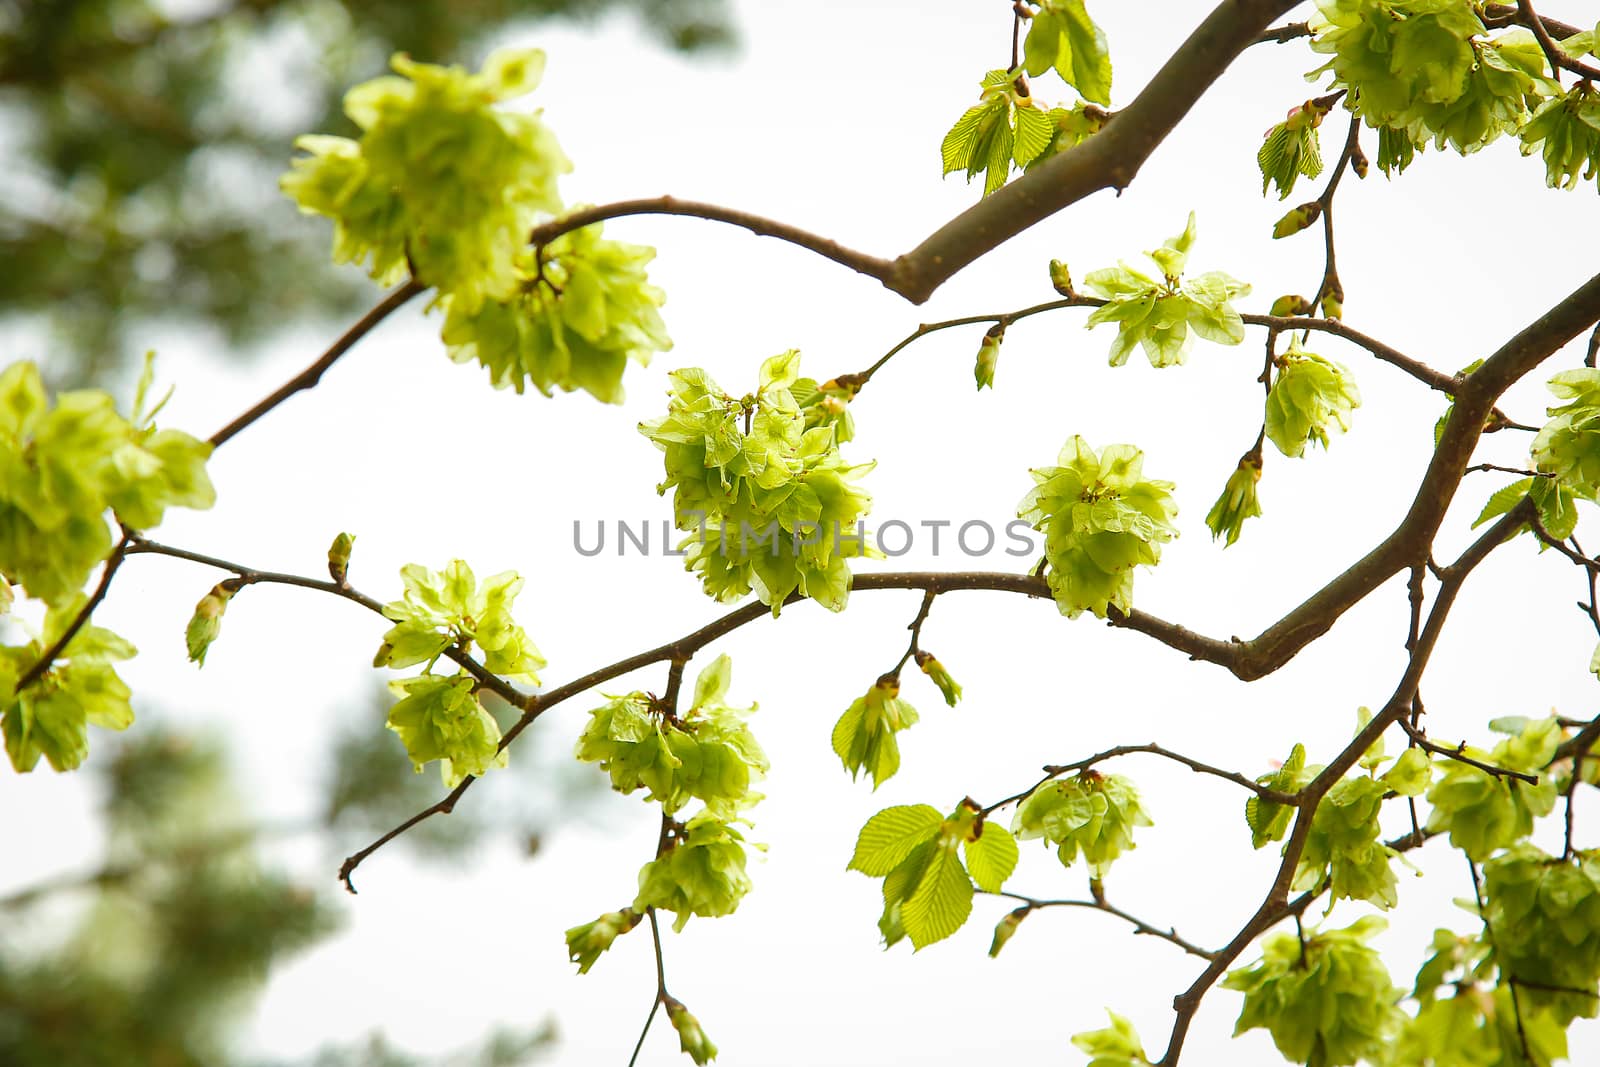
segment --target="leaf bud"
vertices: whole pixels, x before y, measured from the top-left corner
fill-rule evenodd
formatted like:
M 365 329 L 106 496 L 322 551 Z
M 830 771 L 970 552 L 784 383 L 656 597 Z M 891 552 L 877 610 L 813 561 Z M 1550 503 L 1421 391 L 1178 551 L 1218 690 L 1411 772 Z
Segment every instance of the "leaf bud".
M 1005 328 L 1004 323 L 998 323 L 987 331 L 981 343 L 976 361 L 974 373 L 977 386 L 980 390 L 986 386 L 992 388 Z
M 1235 543 L 1246 520 L 1261 514 L 1257 490 L 1262 468 L 1262 458 L 1259 451 L 1253 450 L 1241 458 L 1236 469 L 1229 478 L 1221 495 L 1207 516 L 1206 522 L 1216 540 L 1226 534 L 1225 548 Z
M 353 544 L 355 536 L 346 532 L 340 532 L 330 546 L 327 555 L 329 573 L 334 582 L 342 586 L 346 583 Z
M 670 1022 L 679 1035 L 681 1050 L 690 1056 L 696 1065 L 703 1065 L 716 1057 L 718 1050 L 703 1030 L 699 1022 L 679 1000 L 664 994 L 663 1003 L 667 1010 Z
M 1302 204 L 1292 209 L 1275 224 L 1273 231 L 1273 239 L 1280 239 L 1301 231 L 1312 225 L 1321 217 L 1323 208 L 1319 202 L 1311 201 Z
M 232 580 L 218 583 L 198 602 L 186 629 L 186 641 L 189 660 L 202 667 L 209 647 L 220 634 L 222 616 L 225 612 L 227 604 L 240 586 Z
M 632 930 L 643 917 L 640 913 L 631 908 L 604 914 L 594 921 L 567 930 L 565 936 L 570 959 L 579 965 L 579 974 L 585 974 L 599 957 L 611 947 L 616 938 Z
M 1061 296 L 1070 298 L 1076 295 L 1073 288 L 1070 272 L 1067 264 L 1059 260 L 1051 259 L 1049 266 L 1050 283 Z
M 1301 295 L 1293 294 L 1287 294 L 1276 299 L 1271 306 L 1269 313 L 1275 317 L 1288 317 L 1308 314 L 1313 308 L 1313 303 Z
M 996 925 L 988 955 L 992 958 L 997 957 L 1000 951 L 1016 932 L 1021 923 L 1031 912 L 1031 906 L 1025 905 L 1010 912 Z
M 934 683 L 941 691 L 947 704 L 952 707 L 956 706 L 962 694 L 962 687 L 954 680 L 941 662 L 930 653 L 920 650 L 914 656 L 919 667 Z

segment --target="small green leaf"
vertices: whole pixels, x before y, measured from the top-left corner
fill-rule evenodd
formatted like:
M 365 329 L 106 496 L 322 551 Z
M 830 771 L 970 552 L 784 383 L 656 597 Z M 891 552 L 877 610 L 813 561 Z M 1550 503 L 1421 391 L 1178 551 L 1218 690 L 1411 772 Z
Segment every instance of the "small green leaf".
M 1031 22 L 1024 46 L 1025 68 L 1030 76 L 1036 77 L 1052 68 L 1086 99 L 1102 105 L 1109 105 L 1112 69 L 1105 35 L 1089 16 L 1082 0 L 1044 0 Z
M 979 823 L 979 835 L 963 843 L 966 864 L 973 880 L 979 888 L 991 893 L 998 893 L 1014 870 L 1019 858 L 1019 851 L 1015 838 L 1003 826 L 991 821 Z
M 972 909 L 973 886 L 957 854 L 955 840 L 935 843 L 917 886 L 900 907 L 900 919 L 916 950 L 950 936 L 964 924 Z
M 1415 797 L 1425 792 L 1431 780 L 1432 764 L 1425 751 L 1418 746 L 1405 749 L 1380 779 L 1396 793 L 1402 796 Z
M 873 877 L 886 877 L 920 845 L 936 837 L 944 820 L 940 812 L 930 805 L 920 804 L 889 807 L 876 814 L 863 826 L 847 870 L 856 870 Z

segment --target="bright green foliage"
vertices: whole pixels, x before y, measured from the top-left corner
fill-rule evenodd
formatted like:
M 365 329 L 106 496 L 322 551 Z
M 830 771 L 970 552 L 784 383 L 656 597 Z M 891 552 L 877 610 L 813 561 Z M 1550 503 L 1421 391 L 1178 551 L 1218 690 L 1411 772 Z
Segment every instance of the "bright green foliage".
M 1572 535 L 1578 520 L 1574 495 L 1559 479 L 1552 477 L 1529 477 L 1503 487 L 1492 494 L 1473 524 L 1473 529 L 1510 511 L 1526 497 L 1530 497 L 1536 508 L 1540 523 L 1546 533 L 1559 542 Z M 1532 531 L 1532 524 L 1523 524 L 1517 532 Z M 1541 541 L 1540 551 L 1548 547 Z
M 1055 845 L 1062 865 L 1071 867 L 1081 851 L 1093 879 L 1102 879 L 1116 857 L 1136 847 L 1133 837 L 1134 827 L 1152 825 L 1132 781 L 1118 774 L 1103 775 L 1091 769 L 1071 778 L 1044 783 L 1019 804 L 1012 826 L 1013 833 L 1020 839 L 1043 838 L 1046 843 Z
M 1370 915 L 1343 929 L 1309 933 L 1303 942 L 1293 934 L 1279 933 L 1265 940 L 1262 960 L 1253 967 L 1234 970 L 1223 980 L 1222 987 L 1244 992 L 1244 1006 L 1235 1028 L 1235 1035 L 1257 1028 L 1267 1029 L 1285 1059 L 1313 1067 L 1346 1067 L 1362 1059 L 1377 1060 L 1403 1017 L 1396 1004 L 1401 992 L 1395 988 L 1376 951 L 1365 942 L 1385 925 L 1381 919 Z
M 1025 172 L 1032 170 L 1049 159 L 1083 142 L 1102 128 L 1109 117 L 1108 113 L 1092 104 L 1081 103 L 1069 108 L 1057 107 L 1049 110 L 1047 116 L 1051 124 L 1050 139 L 1043 149 L 1023 166 Z
M 87 601 L 82 595 L 54 604 L 46 613 L 42 632 L 26 645 L 0 648 L 0 689 L 4 702 L 0 707 L 5 747 L 14 769 L 23 773 L 33 770 L 42 755 L 56 772 L 77 768 L 88 754 L 87 726 L 121 731 L 133 722 L 133 713 L 129 703 L 130 691 L 115 671 L 114 663 L 135 656 L 136 648 L 110 630 L 87 623 L 81 628 L 39 679 L 19 693 L 15 691 L 16 683 L 65 632 Z
M 930 653 L 920 650 L 915 654 L 915 660 L 919 667 L 939 688 L 948 706 L 955 707 L 961 698 L 962 686 L 954 680 L 941 662 Z
M 1554 717 L 1538 720 L 1514 718 L 1494 721 L 1490 727 L 1509 735 L 1489 751 L 1465 746 L 1461 753 L 1489 765 L 1540 776 L 1539 785 L 1488 773 L 1457 760 L 1440 759 L 1437 779 L 1426 796 L 1433 809 L 1426 826 L 1429 830 L 1449 833 L 1451 844 L 1477 863 L 1529 836 L 1535 819 L 1551 812 L 1557 797 L 1556 785 L 1545 769 L 1563 738 L 1561 727 Z
M 1289 350 L 1274 358 L 1276 369 L 1266 401 L 1265 430 L 1267 436 L 1284 455 L 1295 457 L 1303 455 L 1306 445 L 1312 441 L 1327 448 L 1331 427 L 1347 432 L 1351 424 L 1351 411 L 1362 403 L 1359 391 L 1345 366 L 1299 348 L 1298 338 L 1292 338 Z
M 1061 448 L 1058 465 L 1030 470 L 1036 485 L 1020 502 L 1018 516 L 1046 533 L 1047 582 L 1062 613 L 1075 617 L 1086 609 L 1103 619 L 1112 608 L 1125 614 L 1132 608 L 1133 567 L 1137 565 L 1154 566 L 1160 559 L 1160 545 L 1177 535 L 1173 520 L 1177 512 L 1172 483 L 1142 477 L 1143 453 L 1131 445 L 1109 445 L 1098 456 L 1083 438 L 1075 435 Z
M 382 613 L 396 624 L 385 634 L 373 665 L 401 668 L 420 663 L 431 665 L 449 647 L 471 655 L 475 646 L 484 652 L 483 667 L 506 680 L 538 685 L 537 671 L 546 663 L 524 630 L 512 618 L 511 607 L 524 582 L 514 571 L 503 572 L 478 583 L 469 565 L 454 559 L 441 571 L 432 571 L 418 564 L 408 564 L 400 570 L 405 588 L 403 599 L 385 605 Z
M 1600 22 L 1595 29 L 1581 32 L 1558 42 L 1561 49 L 1570 57 L 1580 59 L 1585 55 L 1600 55 Z
M 1273 802 L 1252 793 L 1245 806 L 1246 821 L 1251 831 L 1253 848 L 1259 849 L 1270 841 L 1281 840 L 1289 828 L 1295 809 L 1289 805 Z M 1258 783 L 1283 793 L 1295 793 L 1314 776 L 1314 771 L 1306 766 L 1306 754 L 1303 744 L 1296 743 L 1287 759 L 1276 772 L 1256 778 Z
M 1582 180 L 1596 179 L 1600 174 L 1600 95 L 1588 81 L 1581 81 L 1564 95 L 1553 97 L 1543 103 L 1521 131 L 1522 150 L 1525 155 L 1539 149 L 1547 169 L 1547 183 L 1550 187 L 1573 188 Z
M 630 907 L 604 914 L 592 922 L 568 929 L 564 935 L 571 961 L 578 964 L 580 974 L 586 973 L 604 952 L 608 951 L 618 937 L 632 930 L 643 919 L 643 914 Z
M 1263 195 L 1274 184 L 1281 199 L 1287 199 L 1299 177 L 1316 178 L 1322 171 L 1324 166 L 1320 148 L 1319 125 L 1331 106 L 1309 100 L 1290 111 L 1287 118 L 1269 129 L 1256 158 L 1263 177 Z
M 968 109 L 945 136 L 941 146 L 943 174 L 965 170 L 969 183 L 978 173 L 985 173 L 984 197 L 1005 184 L 1013 165 L 1025 167 L 1051 149 L 1059 150 L 1058 141 L 1064 133 L 1053 117 L 1035 104 L 1019 71 L 993 70 L 984 75 L 980 88 L 980 103 Z
M 1379 840 L 1378 814 L 1389 785 L 1384 781 L 1359 774 L 1337 782 L 1319 802 L 1291 887 L 1297 891 L 1329 889 L 1331 903 L 1340 899 L 1365 900 L 1387 910 L 1397 903 L 1396 880 L 1389 862 L 1396 853 Z
M 641 692 L 615 698 L 591 712 L 591 718 L 578 742 L 576 754 L 581 761 L 598 763 L 611 777 L 613 788 L 626 795 L 640 788 L 649 789 L 649 800 L 661 802 L 666 815 L 676 814 L 692 798 L 700 798 L 713 813 L 731 820 L 740 808 L 760 798 L 749 789 L 769 768 L 768 760 L 744 720 L 757 706 L 733 707 L 725 702 L 731 674 L 731 660 L 723 654 L 702 672 L 696 686 L 694 706 L 682 716 L 671 715 Z
M 1024 43 L 1024 66 L 1028 75 L 1035 77 L 1053 69 L 1086 100 L 1109 106 L 1112 77 L 1112 67 L 1105 35 L 1089 16 L 1083 0 L 1042 0 L 1032 19 Z
M 416 62 L 400 54 L 391 63 L 400 76 L 384 76 L 354 87 L 345 97 L 345 112 L 363 132 L 359 140 L 309 135 L 295 142 L 306 153 L 281 180 L 282 189 L 304 212 L 325 215 L 335 221 L 334 259 L 366 263 L 374 280 L 391 285 L 410 275 L 450 297 L 452 308 L 462 315 L 474 314 L 486 299 L 511 300 L 522 280 L 519 259 L 526 235 L 541 215 L 561 212 L 556 178 L 572 167 L 536 113 L 500 111 L 490 105 L 531 92 L 543 74 L 544 54 L 536 50 L 505 49 L 490 55 L 480 73 Z
M 602 239 L 600 224 L 565 233 L 542 248 L 524 248 L 515 255 L 518 284 L 507 296 L 485 299 L 477 306 L 450 296 L 443 300 L 448 313 L 441 336 L 455 362 L 476 361 L 489 370 L 495 388 L 511 387 L 520 394 L 529 382 L 547 397 L 555 386 L 567 391 L 583 389 L 603 402 L 619 403 L 623 400 L 622 376 L 630 359 L 646 365 L 653 354 L 672 347 L 657 309 L 665 299 L 661 291 L 648 283 L 645 267 L 656 255 L 653 248 Z
M 848 406 L 860 388 L 860 381 L 855 375 L 845 375 L 819 384 L 813 379 L 801 377 L 790 388 L 791 394 L 800 408 L 806 430 L 832 427 L 835 444 L 842 444 L 854 439 L 854 418 Z
M 1107 1010 L 1112 1026 L 1098 1030 L 1075 1034 L 1071 1043 L 1091 1057 L 1086 1067 L 1141 1067 L 1150 1063 L 1131 1021 L 1117 1013 Z
M 777 614 L 788 597 L 799 592 L 836 611 L 845 607 L 851 579 L 846 559 L 869 554 L 863 522 L 871 497 L 851 484 L 873 466 L 844 464 L 831 425 L 808 425 L 791 389 L 798 384 L 799 354 L 793 349 L 763 362 L 757 392 L 738 399 L 724 392 L 702 369 L 690 368 L 674 372 L 667 416 L 640 424 L 640 431 L 665 452 L 666 478 L 657 491 L 672 489 L 676 527 L 691 534 L 679 546 L 686 550 L 686 568 L 700 572 L 706 593 L 723 601 L 735 601 L 753 590 Z
M 491 766 L 505 766 L 505 756 L 499 751 L 500 727 L 477 700 L 475 679 L 464 671 L 452 676 L 425 673 L 417 677 L 389 682 L 390 691 L 400 698 L 389 712 L 386 725 L 400 737 L 417 772 L 426 763 L 439 759 L 442 777 L 448 787 L 453 788 L 469 775 L 480 776 Z
M 1004 324 L 997 324 L 986 332 L 981 342 L 975 365 L 974 373 L 977 389 L 988 387 L 992 388 L 1005 330 Z
M 1505 1064 L 1545 1067 L 1567 1055 L 1565 1029 L 1550 1013 L 1525 1002 L 1513 1003 L 1509 985 L 1484 986 L 1495 979 L 1490 946 L 1479 937 L 1464 937 L 1444 928 L 1434 932 L 1431 955 L 1419 970 L 1411 997 L 1420 1004 L 1415 1016 L 1408 1018 L 1382 1062 L 1385 1067 L 1498 1067 Z M 1446 989 L 1453 994 L 1448 998 L 1439 996 Z
M 681 1051 L 689 1055 L 696 1065 L 703 1065 L 716 1058 L 718 1049 L 705 1033 L 697 1018 L 691 1014 L 681 1002 L 668 996 L 664 1002 L 670 1022 L 679 1036 Z
M 1580 498 L 1593 500 L 1600 496 L 1600 371 L 1591 367 L 1558 372 L 1548 383 L 1551 392 L 1567 402 L 1547 409 L 1550 419 L 1535 437 L 1532 447 L 1532 456 L 1536 470 L 1555 479 L 1561 488 Z
M 1532 110 L 1541 106 L 1548 94 L 1557 93 L 1560 87 L 1546 76 L 1547 60 L 1534 34 L 1518 27 L 1492 39 L 1473 42 L 1474 64 L 1467 73 L 1461 95 L 1447 104 L 1418 103 L 1410 133 L 1419 143 L 1432 133 L 1435 147 L 1443 148 L 1447 143 L 1462 155 L 1474 152 L 1505 134 L 1516 134 L 1523 130 Z
M 918 722 L 918 714 L 908 702 L 899 698 L 899 681 L 897 676 L 887 675 L 879 678 L 863 697 L 857 698 L 836 723 L 832 733 L 832 747 L 854 779 L 864 769 L 872 779 L 875 789 L 897 772 L 900 764 L 900 755 L 896 733 Z
M 1493 959 L 1505 977 L 1522 983 L 1517 993 L 1524 1004 L 1551 1012 L 1563 1027 L 1576 1017 L 1592 1018 L 1600 1013 L 1600 930 L 1600 853 L 1580 852 L 1566 860 L 1548 856 L 1530 844 L 1522 843 L 1484 864 L 1485 923 L 1493 942 Z
M 54 606 L 74 596 L 113 547 L 106 510 L 129 527 L 145 530 L 160 524 L 167 506 L 209 508 L 216 497 L 204 467 L 213 447 L 177 430 L 157 430 L 142 408 L 149 370 L 131 419 L 123 419 L 106 393 L 86 390 L 61 393 L 51 404 L 34 363 L 17 361 L 0 373 L 0 576 L 21 586 L 26 594 Z
M 1242 457 L 1236 469 L 1230 476 L 1222 493 L 1206 517 L 1206 524 L 1213 534 L 1214 540 L 1226 534 L 1225 548 L 1236 542 L 1247 519 L 1261 516 L 1261 509 L 1257 490 L 1262 471 L 1262 458 L 1259 451 L 1253 451 Z
M 1111 347 L 1110 363 L 1115 367 L 1124 364 L 1135 345 L 1141 345 L 1153 366 L 1162 367 L 1185 363 L 1193 334 L 1218 344 L 1237 345 L 1245 338 L 1244 325 L 1231 300 L 1249 292 L 1251 287 L 1222 272 L 1209 272 L 1187 280 L 1181 279 L 1195 236 L 1195 216 L 1191 211 L 1185 231 L 1147 254 L 1156 267 L 1159 279 L 1123 261 L 1119 266 L 1090 272 L 1084 280 L 1089 289 L 1107 301 L 1086 319 L 1088 329 L 1104 322 L 1117 322 L 1119 331 Z
M 193 615 L 186 629 L 186 643 L 189 660 L 203 667 L 208 648 L 220 634 L 222 617 L 230 600 L 237 590 L 236 583 L 225 581 L 214 586 L 197 604 Z
M 1516 132 L 1555 85 L 1546 75 L 1546 60 L 1534 35 L 1519 27 L 1489 39 L 1474 6 L 1466 0 L 1319 0 L 1320 15 L 1313 50 L 1333 57 L 1312 76 L 1332 71 L 1335 85 L 1350 89 L 1357 109 L 1368 125 L 1380 130 L 1379 167 L 1386 172 L 1403 170 L 1414 151 L 1432 140 L 1437 148 L 1449 144 L 1462 154 L 1472 153 L 1507 132 Z
M 887 948 L 908 935 L 916 950 L 948 937 L 962 926 L 971 912 L 974 880 L 985 892 L 998 892 L 1012 872 L 1019 857 L 1015 840 L 1004 828 L 985 820 L 971 801 L 966 801 L 946 818 L 929 805 L 895 806 L 877 813 L 862 828 L 848 869 L 883 878 L 884 912 L 878 924 Z
M 713 917 L 731 914 L 752 886 L 745 870 L 746 860 L 744 838 L 731 823 L 706 810 L 692 817 L 671 840 L 670 847 L 639 871 L 639 893 L 632 907 L 639 911 L 652 907 L 676 913 L 674 929 L 680 931 L 692 916 Z

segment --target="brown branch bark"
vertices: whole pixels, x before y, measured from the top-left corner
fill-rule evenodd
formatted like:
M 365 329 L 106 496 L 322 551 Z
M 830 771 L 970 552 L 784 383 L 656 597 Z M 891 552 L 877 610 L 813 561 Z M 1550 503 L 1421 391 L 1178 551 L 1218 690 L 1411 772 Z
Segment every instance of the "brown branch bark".
M 836 242 L 775 221 L 731 209 L 668 197 L 634 200 L 585 209 L 541 225 L 530 233 L 531 242 L 542 245 L 562 234 L 600 220 L 640 214 L 686 215 L 725 222 L 791 242 L 881 281 L 886 287 L 916 304 L 924 303 L 945 281 L 993 249 L 1059 211 L 1100 190 L 1127 188 L 1150 155 L 1224 71 L 1275 19 L 1296 6 L 1296 0 L 1223 0 L 1188 38 L 1127 107 L 1117 112 L 1099 133 L 1007 185 L 939 227 L 917 247 L 889 262 L 848 248 Z

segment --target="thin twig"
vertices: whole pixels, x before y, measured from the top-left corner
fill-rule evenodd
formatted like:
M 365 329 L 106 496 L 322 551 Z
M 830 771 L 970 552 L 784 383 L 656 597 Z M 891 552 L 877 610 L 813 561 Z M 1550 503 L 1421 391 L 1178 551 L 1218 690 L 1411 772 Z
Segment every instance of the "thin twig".
M 1488 915 L 1483 889 L 1477 864 L 1471 857 L 1466 856 L 1468 864 L 1478 912 L 1484 928 L 1485 938 L 1491 947 L 1496 943 Z M 1507 983 L 1510 991 L 1515 1025 L 1525 1062 L 1535 1062 L 1530 1052 L 1524 1026 L 1516 979 L 1506 973 Z
M 1155 743 L 1118 746 L 1070 764 L 1045 766 L 1045 774 L 1055 777 L 1088 769 L 1103 761 L 1129 754 L 1144 753 L 1155 755 L 1183 765 L 1195 772 L 1220 778 L 1250 790 L 1262 799 L 1275 803 L 1293 805 L 1298 802 L 1298 796 L 1270 788 L 1239 773 L 1218 768 L 1165 748 Z
M 413 279 L 393 290 L 335 341 L 327 350 L 305 369 L 211 436 L 210 443 L 215 447 L 220 447 L 237 434 L 273 410 L 295 393 L 313 388 L 332 365 L 388 316 L 424 290 L 425 286 Z
M 1397 723 L 1408 736 L 1411 742 L 1430 754 L 1440 756 L 1470 766 L 1498 779 L 1510 779 L 1536 786 L 1540 780 L 1538 775 L 1501 767 L 1478 760 L 1465 754 L 1465 741 L 1454 747 L 1436 744 L 1426 737 L 1425 733 L 1405 718 L 1399 718 Z
M 1552 74 L 1559 81 L 1558 71 L 1564 69 L 1587 81 L 1600 80 L 1600 70 L 1590 66 L 1566 54 L 1552 39 L 1546 23 L 1534 11 L 1530 0 L 1517 0 L 1517 20 L 1533 32 L 1552 67 Z
M 664 962 L 658 921 L 654 907 L 648 907 L 645 914 L 649 920 L 655 957 L 657 984 L 655 995 L 629 1061 L 629 1067 L 635 1066 L 650 1028 L 660 1008 L 668 997 L 664 974 Z
M 1154 926 L 1118 908 L 1103 899 L 1078 900 L 1074 899 L 1040 899 L 1008 891 L 997 891 L 989 895 L 1017 900 L 1025 904 L 1030 911 L 1053 907 L 1083 908 L 1103 912 L 1123 920 L 1133 926 L 1133 934 L 1152 936 L 1168 942 L 1197 957 L 1208 960 L 1214 959 L 1216 953 L 1198 946 L 1180 936 L 1174 928 L 1163 929 Z
M 910 632 L 910 640 L 907 648 L 895 667 L 888 673 L 897 676 L 905 666 L 920 650 L 919 642 L 923 625 L 927 619 L 937 593 L 932 589 L 925 591 L 918 613 L 907 628 Z
M 384 604 L 345 583 L 340 583 L 295 574 L 260 570 L 234 562 L 185 549 L 156 542 L 137 535 L 129 535 L 126 555 L 146 554 L 166 556 L 200 564 L 233 573 L 240 587 L 258 584 L 284 585 L 326 593 L 357 604 L 376 614 L 384 615 Z M 480 687 L 491 691 L 519 709 L 526 707 L 536 698 L 519 690 L 488 670 L 474 658 L 452 644 L 441 653 L 471 674 Z
M 125 559 L 135 535 L 124 527 L 122 534 L 104 563 L 100 579 L 95 589 L 63 632 L 19 678 L 12 693 L 20 693 L 34 684 L 48 672 L 57 659 L 87 623 L 94 610 L 102 603 L 110 589 L 112 581 Z

